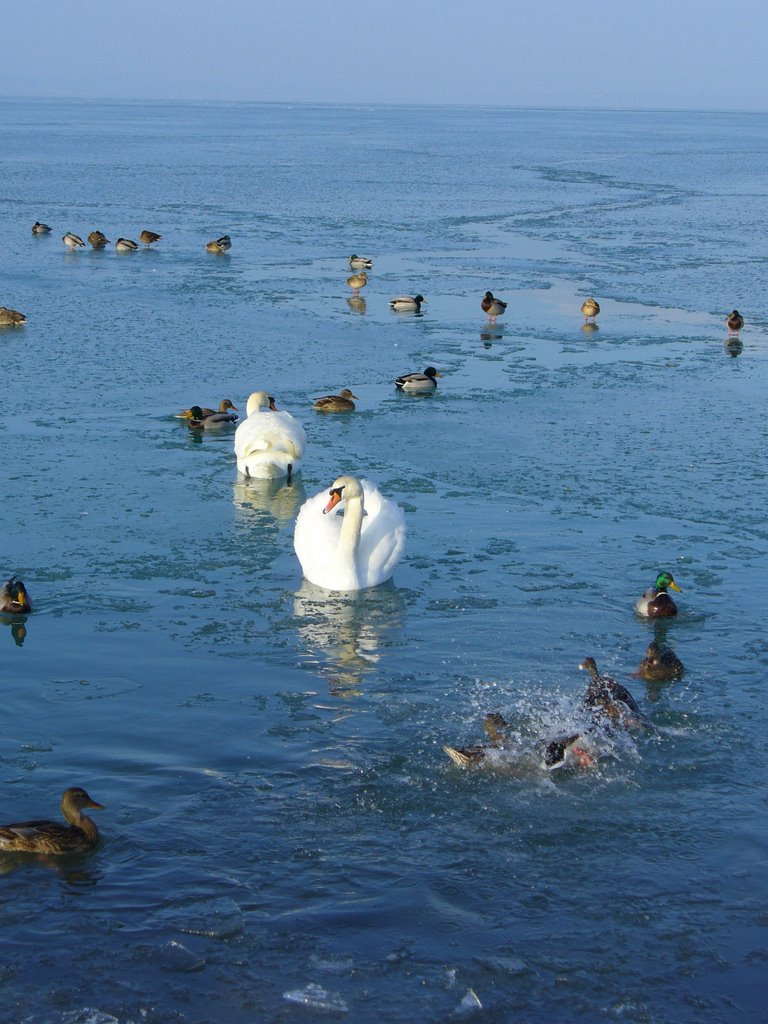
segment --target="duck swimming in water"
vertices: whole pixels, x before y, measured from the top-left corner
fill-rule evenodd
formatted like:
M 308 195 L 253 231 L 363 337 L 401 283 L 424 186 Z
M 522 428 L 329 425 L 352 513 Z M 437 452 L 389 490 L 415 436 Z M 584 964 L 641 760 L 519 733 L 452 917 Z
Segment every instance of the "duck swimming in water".
M 663 571 L 658 574 L 653 587 L 647 589 L 636 602 L 635 607 L 637 614 L 648 618 L 670 617 L 677 614 L 677 607 L 667 592 L 668 588 L 676 592 L 682 592 L 669 571 Z
M 51 228 L 47 224 L 37 221 L 32 227 L 32 233 L 40 235 L 47 234 L 51 232 Z
M 215 240 L 211 241 L 206 244 L 206 250 L 210 253 L 226 253 L 231 247 L 231 240 L 229 235 L 224 235 Z
M 637 671 L 637 675 L 649 682 L 657 682 L 680 679 L 684 673 L 684 666 L 682 662 L 671 648 L 664 648 L 655 640 L 648 645 L 645 658 L 641 662 Z
M 33 611 L 29 595 L 23 582 L 15 576 L 13 576 L 5 582 L 0 590 L 0 612 L 7 613 L 27 613 Z
M 231 410 L 238 411 L 237 407 L 228 399 L 224 399 L 219 404 L 218 409 L 194 406 L 180 411 L 179 413 L 174 414 L 176 418 L 187 419 L 193 418 L 193 409 L 199 409 L 203 418 L 211 416 L 217 413 L 222 414 L 227 414 Z M 234 416 L 235 420 L 239 417 Z
M 64 793 L 61 800 L 61 809 L 68 826 L 45 819 L 26 821 L 0 826 L 0 852 L 40 853 L 50 855 L 61 855 L 81 853 L 95 847 L 99 839 L 99 833 L 96 824 L 81 811 L 85 808 L 103 809 L 103 805 L 94 801 L 85 790 L 79 787 L 70 787 Z
M 200 430 L 230 424 L 236 423 L 238 419 L 238 415 L 234 413 L 218 412 L 211 411 L 206 415 L 205 411 L 198 406 L 193 406 L 189 411 L 191 415 L 187 419 L 187 424 L 190 429 L 195 430 Z
M 0 305 L 0 326 L 20 326 L 26 323 L 26 315 L 18 311 Z
M 401 390 L 408 392 L 432 392 L 437 386 L 437 378 L 443 376 L 432 366 L 426 368 L 423 373 L 410 373 L 402 375 L 395 380 L 396 387 Z
M 391 309 L 396 312 L 412 312 L 416 313 L 420 312 L 422 303 L 426 301 L 422 294 L 418 294 L 414 296 L 398 296 L 390 300 L 389 304 Z
M 150 246 L 154 243 L 161 240 L 162 236 L 155 232 L 145 229 L 140 232 L 139 239 L 145 246 Z
M 321 397 L 313 401 L 314 408 L 322 412 L 338 413 L 354 411 L 356 407 L 353 399 L 357 398 L 350 389 L 345 388 L 340 391 L 338 395 L 330 395 Z
M 133 252 L 138 250 L 139 246 L 134 240 L 120 237 L 115 243 L 115 252 Z
M 94 230 L 89 233 L 87 239 L 94 249 L 100 249 L 105 247 L 111 241 L 99 230 Z
M 372 259 L 353 254 L 349 258 L 350 269 L 355 270 L 367 270 L 373 268 L 373 263 Z

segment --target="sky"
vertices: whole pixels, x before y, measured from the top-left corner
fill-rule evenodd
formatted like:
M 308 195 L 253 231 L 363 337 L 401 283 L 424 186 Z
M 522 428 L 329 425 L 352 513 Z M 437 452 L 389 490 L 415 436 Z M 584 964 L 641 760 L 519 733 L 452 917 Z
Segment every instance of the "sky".
M 768 110 L 768 3 L 758 0 L 508 0 L 212 0 L 25 0 L 7 4 L 3 14 L 4 55 L 0 66 L 0 95 L 100 98 L 344 103 L 469 104 L 513 106 Z

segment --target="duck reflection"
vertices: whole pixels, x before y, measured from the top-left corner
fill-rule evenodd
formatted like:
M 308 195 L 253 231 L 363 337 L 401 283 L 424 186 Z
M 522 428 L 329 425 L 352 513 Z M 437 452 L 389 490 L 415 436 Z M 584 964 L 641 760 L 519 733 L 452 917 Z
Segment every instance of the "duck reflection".
M 246 482 L 239 478 L 233 485 L 233 501 L 237 514 L 245 519 L 269 517 L 281 524 L 294 521 L 300 506 L 306 498 L 305 490 L 300 478 L 294 478 L 291 484 L 287 484 L 284 477 L 276 479 L 249 478 Z
M 502 340 L 504 333 L 504 327 L 501 325 L 486 325 L 484 329 L 480 331 L 480 339 L 485 348 L 490 348 L 494 341 Z
M 333 694 L 344 697 L 359 696 L 364 678 L 378 663 L 383 648 L 391 643 L 393 635 L 402 628 L 405 606 L 404 598 L 391 581 L 377 587 L 352 593 L 330 592 L 304 580 L 294 596 L 294 612 L 299 638 L 307 653 L 321 659 L 320 671 L 328 681 Z
M 593 321 L 587 321 L 581 325 L 581 332 L 588 334 L 595 333 L 599 331 L 599 326 Z
M 0 623 L 9 626 L 11 637 L 16 646 L 22 647 L 27 635 L 27 617 L 17 614 L 2 613 L 0 616 Z
M 347 303 L 351 311 L 361 315 L 366 313 L 366 301 L 361 295 L 354 295 L 346 299 Z
M 739 337 L 729 336 L 724 340 L 724 351 L 730 356 L 735 358 L 743 352 L 743 343 Z

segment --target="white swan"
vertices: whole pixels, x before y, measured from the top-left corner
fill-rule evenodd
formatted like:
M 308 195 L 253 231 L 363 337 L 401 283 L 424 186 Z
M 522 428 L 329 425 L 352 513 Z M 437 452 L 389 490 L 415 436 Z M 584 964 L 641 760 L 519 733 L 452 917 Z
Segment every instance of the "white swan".
M 301 469 L 301 460 L 306 443 L 306 434 L 299 422 L 288 412 L 277 410 L 274 399 L 263 390 L 251 394 L 247 402 L 247 417 L 237 428 L 234 439 L 234 445 L 238 471 L 247 478 L 277 478 L 287 476 L 290 483 L 291 475 Z
M 390 578 L 403 552 L 406 532 L 404 514 L 398 505 L 382 496 L 376 487 L 367 481 L 348 476 L 341 476 L 331 485 L 329 501 L 327 492 L 323 491 L 306 501 L 298 513 L 294 534 L 294 547 L 306 579 L 318 586 L 335 591 L 352 591 L 377 586 Z M 343 508 L 343 517 L 336 513 Z

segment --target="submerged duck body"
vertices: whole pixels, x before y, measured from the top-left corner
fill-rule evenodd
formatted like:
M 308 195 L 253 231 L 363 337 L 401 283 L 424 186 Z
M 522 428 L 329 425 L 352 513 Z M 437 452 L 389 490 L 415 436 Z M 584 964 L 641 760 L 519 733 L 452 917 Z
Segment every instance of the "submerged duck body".
M 0 612 L 7 613 L 27 613 L 33 611 L 29 595 L 23 582 L 14 575 L 4 583 L 0 591 Z
M 18 311 L 0 305 L 0 326 L 20 326 L 26 323 L 26 315 Z
M 79 787 L 71 787 L 64 792 L 61 801 L 61 809 L 67 825 L 44 819 L 26 821 L 0 826 L 0 852 L 38 853 L 52 855 L 64 855 L 84 852 L 97 846 L 99 834 L 96 824 L 82 812 L 84 808 L 103 809 L 102 805 L 93 800 L 85 790 Z
M 338 395 L 330 395 L 321 397 L 313 401 L 313 407 L 319 411 L 335 413 L 350 412 L 355 410 L 355 404 L 353 400 L 357 398 L 350 389 L 345 388 L 340 391 Z
M 600 312 L 600 304 L 592 297 L 586 299 L 581 306 L 581 311 L 585 318 L 585 322 L 589 321 L 593 321 Z
M 62 240 L 66 246 L 68 246 L 70 251 L 74 251 L 78 247 L 83 247 L 86 245 L 81 238 L 76 234 L 72 232 L 67 232 L 62 236 Z
M 38 235 L 49 234 L 52 230 L 50 226 L 42 222 L 36 221 L 32 227 L 32 233 Z
M 657 682 L 681 679 L 685 671 L 683 663 L 671 648 L 664 648 L 654 640 L 648 646 L 645 657 L 641 662 L 638 668 L 637 675 L 650 682 Z
M 223 253 L 228 251 L 231 247 L 231 240 L 229 235 L 224 235 L 207 243 L 206 250 L 210 253 Z
M 90 232 L 87 239 L 89 243 L 95 249 L 99 249 L 105 247 L 110 241 L 100 230 L 95 230 Z
M 658 574 L 654 585 L 646 590 L 636 602 L 635 609 L 640 616 L 649 618 L 670 617 L 677 614 L 677 607 L 667 591 L 670 589 L 676 592 L 682 592 L 670 572 L 663 571 Z
M 294 533 L 294 548 L 306 579 L 318 586 L 331 591 L 354 591 L 377 586 L 390 578 L 403 553 L 406 535 L 405 517 L 402 509 L 394 502 L 385 498 L 372 483 L 347 475 L 336 478 L 328 492 L 322 491 L 302 504 L 297 518 Z
M 238 471 L 247 478 L 271 479 L 287 476 L 289 483 L 293 474 L 299 471 L 306 442 L 306 434 L 300 423 L 288 412 L 278 410 L 274 398 L 265 391 L 258 391 L 250 395 L 246 406 L 247 418 L 241 422 L 235 433 L 234 444 Z
M 426 300 L 420 293 L 412 297 L 410 296 L 398 296 L 390 300 L 389 306 L 393 311 L 400 312 L 420 312 L 421 306 Z
M 425 392 L 433 391 L 437 386 L 437 378 L 443 376 L 432 366 L 426 368 L 423 373 L 409 373 L 396 378 L 395 383 L 397 388 L 409 392 Z
M 484 296 L 481 302 L 481 307 L 487 315 L 489 322 L 495 323 L 498 316 L 503 314 L 507 307 L 508 303 L 494 296 L 491 291 L 487 291 Z

